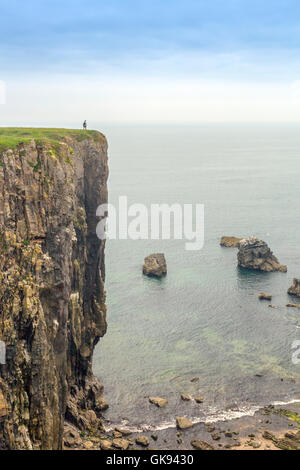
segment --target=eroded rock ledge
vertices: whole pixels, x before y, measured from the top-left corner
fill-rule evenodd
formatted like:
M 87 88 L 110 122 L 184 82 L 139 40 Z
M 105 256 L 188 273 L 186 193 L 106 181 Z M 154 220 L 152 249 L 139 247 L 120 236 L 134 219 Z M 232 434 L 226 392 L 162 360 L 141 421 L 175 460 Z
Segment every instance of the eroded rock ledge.
M 82 134 L 77 132 L 72 135 L 70 131 L 60 137 L 60 141 L 26 139 L 1 152 L 0 161 L 0 338 L 6 345 L 6 365 L 0 366 L 0 448 L 21 449 L 62 449 L 64 424 L 68 422 L 80 429 L 99 426 L 98 418 L 101 410 L 107 406 L 102 396 L 102 386 L 92 374 L 91 365 L 94 346 L 106 331 L 106 315 L 104 281 L 104 244 L 96 236 L 96 209 L 98 205 L 107 202 L 107 143 L 103 135 L 95 132 Z
M 239 238 L 232 236 L 223 236 L 221 239 L 220 244 L 221 246 L 226 247 L 234 247 L 234 248 L 238 247 L 239 243 L 242 239 L 243 238 Z
M 237 257 L 238 257 L 238 265 L 243 268 L 267 272 L 275 272 L 273 271 L 287 272 L 287 266 L 280 264 L 278 260 L 269 247 L 266 242 L 262 241 L 255 237 L 251 237 L 248 239 L 244 239 L 239 242 L 238 247 L 239 249 Z

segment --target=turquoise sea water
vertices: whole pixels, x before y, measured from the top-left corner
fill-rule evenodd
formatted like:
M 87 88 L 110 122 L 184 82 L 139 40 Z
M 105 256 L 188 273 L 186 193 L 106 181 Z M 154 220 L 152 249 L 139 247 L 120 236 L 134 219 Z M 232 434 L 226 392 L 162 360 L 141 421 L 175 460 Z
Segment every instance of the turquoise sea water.
M 201 251 L 185 251 L 183 240 L 157 241 L 108 240 L 106 247 L 106 281 L 108 316 L 108 332 L 96 347 L 93 369 L 105 386 L 105 394 L 111 406 L 105 416 L 114 423 L 126 419 L 137 425 L 163 426 L 173 422 L 178 413 L 199 420 L 231 414 L 229 410 L 247 412 L 271 402 L 300 399 L 300 366 L 292 363 L 292 342 L 300 338 L 300 311 L 284 307 L 289 300 L 286 292 L 294 277 L 300 277 L 300 184 L 300 132 L 297 126 L 238 126 L 205 125 L 201 126 L 116 127 L 103 129 L 109 141 L 110 176 L 109 181 L 109 201 L 117 205 L 119 195 L 127 195 L 129 203 L 142 203 L 149 207 L 151 203 L 201 203 L 205 205 L 205 245 Z M 288 273 L 259 273 L 243 271 L 237 268 L 236 249 L 220 248 L 219 243 L 222 235 L 247 236 L 255 235 L 266 241 L 282 263 L 288 265 Z M 165 252 L 169 274 L 162 280 L 149 279 L 142 275 L 143 258 L 153 252 Z M 148 404 L 148 395 L 167 397 L 170 405 L 160 410 Z M 182 403 L 180 393 L 204 396 L 204 404 Z M 260 302 L 257 297 L 260 290 L 273 295 L 272 302 L 278 309 L 268 308 L 268 302 Z M 196 376 L 200 378 L 196 384 L 189 381 Z

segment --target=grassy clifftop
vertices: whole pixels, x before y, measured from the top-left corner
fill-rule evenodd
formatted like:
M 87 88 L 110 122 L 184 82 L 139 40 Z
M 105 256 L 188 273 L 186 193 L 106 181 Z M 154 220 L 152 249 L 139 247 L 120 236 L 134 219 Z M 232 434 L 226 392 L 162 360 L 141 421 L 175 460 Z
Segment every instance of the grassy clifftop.
M 100 132 L 93 130 L 87 130 L 87 131 L 75 129 L 51 128 L 19 128 L 9 127 L 7 128 L 0 128 L 0 152 L 2 152 L 9 148 L 13 149 L 22 143 L 28 143 L 33 139 L 37 142 L 43 144 L 59 144 L 67 137 L 75 139 L 79 142 L 87 139 L 91 139 L 97 142 L 103 142 L 105 138 Z

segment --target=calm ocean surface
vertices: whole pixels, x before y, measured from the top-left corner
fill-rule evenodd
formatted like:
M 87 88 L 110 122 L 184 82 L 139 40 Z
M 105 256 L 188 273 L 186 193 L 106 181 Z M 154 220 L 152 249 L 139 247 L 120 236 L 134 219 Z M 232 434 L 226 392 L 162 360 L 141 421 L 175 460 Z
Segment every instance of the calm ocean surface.
M 176 126 L 101 128 L 109 140 L 109 201 L 117 206 L 119 195 L 127 195 L 129 203 L 142 203 L 150 207 L 150 203 L 203 203 L 205 207 L 205 245 L 201 251 L 184 251 L 184 241 L 106 241 L 106 276 L 108 332 L 96 347 L 93 369 L 105 386 L 105 395 L 111 405 L 105 416 L 113 422 L 124 420 L 136 425 L 164 426 L 174 422 L 174 416 L 186 416 L 196 420 L 215 419 L 253 410 L 257 406 L 300 398 L 300 365 L 292 365 L 292 342 L 300 338 L 300 310 L 284 307 L 289 299 L 286 293 L 294 277 L 300 277 L 300 132 L 298 126 L 232 126 L 211 125 L 195 127 Z M 242 271 L 237 268 L 236 249 L 221 248 L 219 244 L 222 234 L 245 237 L 256 235 L 267 242 L 281 263 L 288 265 L 288 273 L 259 273 Z M 169 274 L 162 280 L 149 279 L 142 275 L 143 258 L 153 252 L 165 252 Z M 148 395 L 166 397 L 169 401 L 167 408 L 159 409 L 148 403 Z M 204 404 L 182 403 L 180 392 L 203 396 Z M 257 297 L 260 290 L 273 295 L 272 302 L 278 309 L 268 308 L 268 302 L 260 302 Z M 197 375 L 199 383 L 190 382 Z

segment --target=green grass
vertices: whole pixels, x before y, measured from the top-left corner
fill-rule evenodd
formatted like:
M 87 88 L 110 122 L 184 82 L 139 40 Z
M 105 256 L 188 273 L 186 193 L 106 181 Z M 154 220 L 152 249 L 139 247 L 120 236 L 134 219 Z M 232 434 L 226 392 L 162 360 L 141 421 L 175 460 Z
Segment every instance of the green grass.
M 97 142 L 103 142 L 104 137 L 100 132 L 93 130 L 88 130 L 86 131 L 74 129 L 44 128 L 0 128 L 0 153 L 1 153 L 8 149 L 14 149 L 23 143 L 25 144 L 29 142 L 33 139 L 38 143 L 42 144 L 48 144 L 57 148 L 61 142 L 64 142 L 65 138 L 68 137 L 75 139 L 80 142 L 86 139 L 91 139 Z
M 281 409 L 279 411 L 278 409 L 278 414 L 280 414 L 287 417 L 288 419 L 297 423 L 298 427 L 300 427 L 300 416 L 298 413 L 289 411 L 290 410 Z

